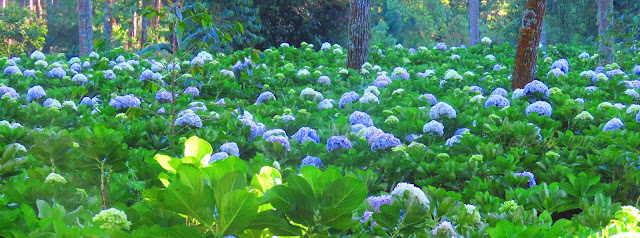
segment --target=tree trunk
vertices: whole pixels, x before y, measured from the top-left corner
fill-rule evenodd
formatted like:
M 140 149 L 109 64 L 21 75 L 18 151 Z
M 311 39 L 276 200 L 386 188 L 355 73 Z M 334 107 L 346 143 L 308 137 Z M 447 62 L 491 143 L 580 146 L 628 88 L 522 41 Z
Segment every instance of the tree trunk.
M 4 9 L 6 8 L 7 0 L 0 0 L 0 4 L 3 10 Z
M 470 29 L 469 34 L 469 46 L 473 46 L 477 44 L 480 40 L 479 27 L 478 21 L 480 16 L 480 8 L 479 10 L 480 5 L 479 0 L 470 0 L 469 3 L 469 25 Z
M 540 44 L 541 44 L 543 49 L 547 49 L 547 34 L 546 23 L 546 19 L 545 21 L 543 17 L 542 29 L 541 32 Z
M 163 4 L 162 5 L 162 0 L 156 0 L 154 8 L 158 11 L 160 12 L 162 8 Z M 153 26 L 154 24 L 154 30 L 158 25 L 159 27 L 159 16 L 154 16 L 152 22 Z
M 350 6 L 349 29 L 349 39 L 347 61 L 347 68 L 356 69 L 360 69 L 365 62 L 367 62 L 369 50 L 369 43 L 371 36 L 370 30 L 369 11 L 370 7 L 369 0 L 351 0 Z
M 147 41 L 147 36 L 149 19 L 145 17 L 141 17 L 141 24 L 140 43 L 140 49 L 144 48 L 144 45 Z
M 135 39 L 137 38 L 137 29 L 138 21 L 137 12 L 134 12 L 133 15 L 132 20 L 132 24 L 130 28 L 129 29 L 129 35 L 130 37 L 128 41 L 128 49 L 132 49 L 134 46 Z
M 31 12 L 35 11 L 35 8 L 33 0 L 29 0 L 29 9 Z
M 79 55 L 87 55 L 91 53 L 93 49 L 93 40 L 92 17 L 91 0 L 78 0 L 79 37 Z
M 542 28 L 543 19 L 545 15 L 546 0 L 527 0 L 524 11 L 521 30 L 516 53 L 514 70 L 511 87 L 513 91 L 517 88 L 524 88 L 525 85 L 533 80 L 535 76 L 536 66 L 538 54 L 538 50 Z
M 613 9 L 613 0 L 598 0 L 598 31 L 600 40 L 599 44 L 600 58 L 600 65 L 609 64 L 613 63 L 614 59 L 614 51 L 613 46 L 614 38 L 606 33 L 608 29 L 611 24 Z
M 42 7 L 41 0 L 36 0 L 36 12 L 38 19 L 41 19 L 42 17 Z
M 113 11 L 112 4 L 112 0 L 107 0 L 105 1 L 104 12 L 105 10 L 104 20 L 103 33 L 105 37 L 105 41 L 106 41 L 108 47 L 106 48 L 110 48 L 111 44 L 113 29 L 113 24 L 112 17 Z

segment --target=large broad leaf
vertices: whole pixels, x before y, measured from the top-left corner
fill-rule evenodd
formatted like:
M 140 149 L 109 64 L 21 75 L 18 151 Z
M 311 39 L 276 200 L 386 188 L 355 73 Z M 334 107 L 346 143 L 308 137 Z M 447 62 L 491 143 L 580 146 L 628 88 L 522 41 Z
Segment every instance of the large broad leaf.
M 201 160 L 207 156 L 212 154 L 213 150 L 210 144 L 204 140 L 201 139 L 195 136 L 190 137 L 185 143 L 185 147 L 184 156 L 191 156 Z
M 253 221 L 257 214 L 258 206 L 258 200 L 254 195 L 245 190 L 236 190 L 224 196 L 219 203 L 219 207 L 220 217 L 219 221 L 216 225 L 217 232 L 220 234 L 235 234 L 244 231 L 249 224 Z
M 393 230 L 398 224 L 400 216 L 400 209 L 397 207 L 388 204 L 384 204 L 380 206 L 380 212 L 378 213 L 374 213 L 373 216 L 374 221 L 380 225 L 381 226 L 390 230 Z
M 217 161 L 213 163 L 208 167 L 204 168 L 204 172 L 206 173 L 208 177 L 210 182 L 216 181 L 222 178 L 223 176 L 232 171 L 240 171 L 244 174 L 246 174 L 248 170 L 248 167 L 246 162 L 234 156 L 232 156 L 225 159 Z
M 301 228 L 296 226 L 291 225 L 287 220 L 286 217 L 278 215 L 275 210 L 269 210 L 258 213 L 254 221 L 250 224 L 249 229 L 256 229 L 260 230 L 265 229 L 269 229 L 270 233 L 275 236 L 302 236 Z
M 326 188 L 331 184 L 337 180 L 343 177 L 337 169 L 333 168 L 328 168 L 318 179 L 318 183 L 316 183 L 316 187 L 315 191 L 319 194 L 323 194 Z
M 307 181 L 303 178 L 297 175 L 290 175 L 287 179 L 287 186 L 292 189 L 297 193 L 298 199 L 309 199 L 313 205 L 314 204 L 315 204 L 316 199 L 315 198 L 313 190 Z
M 236 190 L 244 190 L 247 186 L 246 179 L 243 173 L 239 171 L 233 171 L 228 173 L 219 180 L 215 182 L 214 188 L 214 192 L 216 201 L 221 201 L 222 198 L 229 193 Z
M 319 179 L 320 177 L 323 173 L 320 169 L 314 166 L 306 166 L 301 169 L 301 171 L 302 175 L 312 187 L 316 196 L 319 198 L 321 195 L 323 191 L 320 190 Z
M 154 161 L 155 159 L 160 165 L 162 167 L 168 171 L 170 171 L 174 173 L 176 172 L 176 169 L 180 163 L 179 159 L 175 159 L 169 156 L 160 154 L 156 154 L 154 157 Z
M 251 182 L 251 187 L 257 189 L 263 194 L 268 190 L 279 183 L 283 179 L 280 173 L 277 169 L 267 166 L 261 167 L 261 169 L 259 174 L 254 175 Z
M 420 223 L 424 221 L 428 211 L 427 206 L 420 203 L 420 202 L 414 195 L 405 200 L 405 215 L 403 220 L 403 224 L 410 227 Z
M 367 189 L 365 183 L 358 179 L 350 177 L 345 177 L 337 180 L 328 186 L 322 196 L 322 207 L 327 208 L 337 208 L 342 209 L 346 212 L 351 212 L 361 205 L 366 198 L 367 194 Z
M 180 183 L 189 187 L 196 191 L 202 191 L 204 186 L 204 177 L 202 173 L 199 169 L 192 167 L 194 165 L 182 164 L 177 169 L 177 174 L 179 178 Z
M 311 203 L 311 200 L 305 199 L 303 195 L 292 188 L 282 185 L 278 185 L 267 191 L 261 199 L 262 203 L 269 203 L 278 211 L 287 215 L 293 222 L 307 226 L 312 226 L 316 224 L 314 218 L 316 203 Z
M 214 209 L 215 205 L 213 192 L 211 188 L 203 185 L 201 190 L 195 190 L 188 186 L 178 182 L 172 182 L 163 194 L 163 199 L 166 206 L 167 207 L 175 212 L 183 214 L 195 219 L 206 226 L 212 226 L 214 219 Z

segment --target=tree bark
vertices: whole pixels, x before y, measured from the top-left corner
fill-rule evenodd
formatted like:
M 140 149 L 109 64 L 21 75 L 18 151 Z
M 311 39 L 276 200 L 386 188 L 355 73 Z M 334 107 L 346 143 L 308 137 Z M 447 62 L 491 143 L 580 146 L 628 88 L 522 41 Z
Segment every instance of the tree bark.
M 511 87 L 513 91 L 517 88 L 524 88 L 525 85 L 534 79 L 536 71 L 536 66 L 538 55 L 538 50 L 543 21 L 545 14 L 546 0 L 527 0 L 524 11 L 521 30 L 516 53 L 514 71 L 512 79 Z
M 103 33 L 105 37 L 105 39 L 107 43 L 108 48 L 110 48 L 111 44 L 112 37 L 113 31 L 113 22 L 112 20 L 113 16 L 112 0 L 107 0 L 105 1 L 104 12 L 105 12 L 104 19 Z
M 360 69 L 365 62 L 367 62 L 369 50 L 369 43 L 371 36 L 370 30 L 369 11 L 370 7 L 369 0 L 351 0 L 350 6 L 349 29 L 349 39 L 347 61 L 347 68 L 356 69 Z
M 2 8 L 2 9 L 6 9 L 7 0 L 0 0 L 0 4 Z
M 91 53 L 93 49 L 93 40 L 92 17 L 91 0 L 78 0 L 78 8 L 79 30 L 79 55 L 87 55 Z
M 480 16 L 480 5 L 479 0 L 469 0 L 469 25 L 470 29 L 469 34 L 469 46 L 473 46 L 477 44 L 480 40 L 479 27 L 478 21 Z
M 611 24 L 612 18 L 611 14 L 613 13 L 613 0 L 598 0 L 598 29 L 599 37 L 600 65 L 611 64 L 614 60 L 614 39 L 611 35 L 607 35 L 607 30 Z
M 162 0 L 156 0 L 154 8 L 158 11 L 160 12 L 162 8 L 163 4 L 162 5 Z M 159 27 L 159 16 L 154 16 L 152 22 L 153 26 L 154 24 L 154 30 L 158 25 Z
M 147 36 L 149 19 L 145 17 L 141 17 L 141 24 L 140 43 L 140 49 L 144 48 L 144 45 L 147 41 Z
M 38 19 L 42 19 L 42 7 L 41 0 L 36 0 L 36 12 Z

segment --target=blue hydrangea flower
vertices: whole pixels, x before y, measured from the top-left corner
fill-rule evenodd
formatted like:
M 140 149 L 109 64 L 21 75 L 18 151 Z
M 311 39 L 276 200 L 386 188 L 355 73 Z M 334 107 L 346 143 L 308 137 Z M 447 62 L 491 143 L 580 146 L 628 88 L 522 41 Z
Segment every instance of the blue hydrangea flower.
M 78 63 L 73 63 L 69 68 L 70 70 L 78 72 L 82 70 L 82 66 Z
M 139 98 L 132 94 L 128 94 L 128 95 L 121 96 L 117 96 L 110 100 L 109 105 L 114 107 L 118 109 L 120 108 L 139 107 L 141 104 L 141 100 L 140 102 Z
M 45 90 L 39 85 L 36 85 L 28 89 L 26 98 L 29 102 L 43 98 L 46 94 Z
M 257 105 L 265 102 L 271 100 L 276 100 L 276 98 L 274 94 L 268 91 L 266 92 L 264 92 L 259 95 L 255 103 L 255 105 Z
M 637 122 L 640 122 L 640 111 L 636 116 L 635 118 Z
M 8 65 L 10 66 L 5 67 L 3 71 L 3 74 L 8 75 L 12 75 L 16 74 L 21 73 L 21 71 L 17 66 L 13 65 Z
M 183 92 L 185 94 L 192 95 L 192 97 L 196 97 L 199 96 L 200 92 L 198 88 L 193 86 L 190 86 L 186 88 Z
M 401 144 L 400 140 L 391 134 L 389 133 L 385 133 L 375 137 L 371 143 L 371 150 L 374 151 L 380 149 L 385 149 L 395 147 L 401 145 Z
M 196 57 L 193 58 L 190 62 L 191 66 L 194 67 L 200 67 L 204 66 L 204 60 L 201 58 L 196 56 Z
M 273 129 L 265 131 L 262 135 L 264 139 L 266 139 L 271 136 L 276 135 L 280 135 L 286 137 L 288 137 L 285 131 L 281 129 L 277 128 L 278 129 Z
M 551 69 L 547 74 L 547 76 L 549 79 L 552 74 L 555 78 L 557 78 L 561 76 L 566 74 L 560 69 L 558 68 L 554 69 Z
M 497 95 L 501 96 L 506 97 L 508 96 L 508 92 L 503 88 L 497 88 L 495 89 L 494 89 L 490 95 L 493 96 L 493 95 Z
M 352 91 L 349 92 L 345 93 L 341 96 L 341 97 L 339 101 L 339 108 L 341 108 L 345 105 L 353 102 L 358 100 L 360 98 L 358 94 L 356 92 Z
M 200 116 L 196 114 L 192 111 L 188 109 L 179 113 L 177 119 L 176 117 L 175 125 L 178 126 L 191 126 L 199 128 L 203 126 Z
M 219 153 L 214 153 L 214 154 L 207 158 L 208 157 L 202 158 L 204 159 L 200 162 L 205 166 L 210 165 L 211 163 L 225 159 L 229 157 L 229 154 L 228 154 L 224 152 L 217 152 Z
M 470 132 L 470 129 L 466 128 L 460 128 L 454 132 L 454 135 L 458 135 L 463 136 L 464 132 Z
M 387 204 L 391 204 L 392 200 L 391 202 L 392 195 L 390 194 L 384 194 L 386 195 L 375 196 L 371 196 L 367 198 L 367 202 L 378 212 L 380 212 L 379 208 L 380 208 L 381 205 Z
M 418 97 L 421 101 L 425 100 L 432 106 L 439 102 L 437 100 L 437 99 L 434 95 L 429 93 L 424 93 L 426 94 L 423 94 Z
M 90 106 L 93 106 L 99 103 L 100 101 L 98 97 L 97 96 L 93 98 L 85 97 L 84 96 L 80 102 L 80 105 L 84 105 L 83 104 Z
M 158 114 L 162 114 L 166 113 L 166 109 L 163 107 L 162 107 L 158 109 L 157 112 Z
M 159 102 L 163 103 L 170 102 L 172 101 L 173 97 L 171 93 L 165 90 L 160 90 L 156 92 L 155 99 Z
M 368 128 L 365 125 L 361 124 L 354 124 L 356 125 L 351 125 L 351 132 L 357 133 L 361 131 L 362 130 Z
M 193 102 L 189 103 L 189 109 L 195 112 L 201 111 L 203 112 L 207 112 L 208 109 L 204 103 L 195 101 L 196 102 Z
M 332 99 L 325 99 L 318 103 L 318 110 L 323 110 L 333 108 L 333 104 L 334 100 Z
M 511 106 L 510 105 L 510 101 L 506 98 L 502 96 L 498 95 L 491 95 L 485 102 L 485 107 L 488 108 L 492 106 L 500 107 L 502 108 Z
M 586 52 L 582 52 L 578 57 L 578 58 L 583 59 L 588 59 L 590 58 L 590 54 Z
M 625 72 L 620 69 L 612 69 L 614 70 L 607 71 L 606 74 L 610 78 L 615 76 L 616 75 L 623 75 L 623 76 L 627 74 Z
M 541 116 L 547 116 L 551 117 L 552 113 L 552 106 L 548 103 L 544 101 L 538 101 L 531 104 L 526 108 L 525 112 L 528 116 L 531 112 L 535 112 Z
M 369 115 L 365 112 L 357 111 L 355 111 L 350 115 L 349 120 L 351 125 L 357 124 L 361 124 L 367 126 L 374 126 L 373 121 Z
M 362 131 L 361 136 L 366 139 L 370 144 L 376 136 L 384 134 L 384 132 L 380 129 L 376 127 L 372 126 L 366 128 Z
M 460 135 L 455 135 L 446 140 L 445 144 L 446 146 L 450 146 L 450 147 L 454 145 L 455 144 L 460 143 L 460 138 L 462 138 L 462 136 Z
M 215 104 L 218 105 L 226 105 L 225 99 L 223 98 L 219 99 L 218 102 L 217 100 Z
M 382 73 L 378 76 L 376 78 L 373 82 L 372 85 L 378 88 L 383 88 L 392 83 L 392 80 L 386 74 L 384 71 L 379 73 Z
M 237 157 L 240 157 L 239 149 L 237 144 L 234 142 L 229 142 L 222 144 L 219 149 L 222 152 L 224 152 L 230 155 L 233 155 Z
M 318 83 L 320 83 L 326 85 L 331 85 L 331 79 L 327 76 L 320 76 L 318 79 Z
M 265 126 L 261 123 L 256 123 L 250 119 L 247 119 L 243 118 L 239 120 L 242 122 L 244 126 L 249 126 L 250 128 L 250 134 L 247 138 L 247 140 L 252 140 L 258 136 L 261 136 L 266 130 Z
M 0 99 L 4 98 L 6 96 L 10 97 L 15 99 L 20 97 L 20 96 L 15 89 L 12 88 L 7 86 L 0 86 Z
M 148 69 L 147 69 L 143 71 L 139 77 L 140 82 L 141 81 L 146 80 L 154 80 L 155 78 L 155 76 L 154 72 Z
M 281 120 L 285 122 L 291 121 L 295 121 L 297 119 L 292 115 L 284 115 L 280 118 L 282 118 Z
M 588 86 L 584 88 L 586 89 L 584 90 L 590 91 L 588 92 L 593 92 L 597 90 L 599 88 L 596 86 Z
M 391 75 L 391 78 L 397 80 L 407 80 L 411 77 L 410 76 L 409 72 L 405 69 L 401 67 L 395 67 Z
M 63 107 L 62 106 L 61 103 L 57 100 L 53 98 L 47 98 L 43 103 L 42 105 L 45 107 L 54 107 L 59 109 Z
M 584 102 L 584 99 L 580 98 L 577 98 L 573 100 L 575 100 L 575 101 L 581 104 L 584 104 L 585 100 Z
M 422 137 L 422 135 L 414 134 L 409 134 L 411 135 L 407 135 L 405 138 L 410 142 L 411 142 L 417 139 Z
M 616 130 L 621 130 L 624 125 L 623 121 L 619 118 L 616 117 L 608 121 L 605 125 L 602 131 L 605 132 L 605 131 Z
M 318 135 L 317 134 L 316 130 L 309 127 L 302 127 L 291 137 L 294 139 L 298 140 L 299 144 L 301 144 L 306 141 L 312 141 L 316 143 L 320 143 L 320 140 Z
M 639 76 L 640 76 L 640 65 L 635 65 L 633 69 L 632 70 L 633 73 Z
M 51 69 L 47 72 L 47 77 L 52 78 L 59 78 L 61 79 L 65 77 L 66 75 L 66 74 L 65 70 L 61 67 L 55 67 Z
M 524 90 L 525 89 L 515 89 L 512 95 L 512 99 L 515 99 L 523 97 L 525 95 Z
M 469 91 L 472 92 L 480 92 L 481 94 L 484 93 L 484 89 L 483 88 L 476 85 L 472 85 L 474 86 L 470 86 Z
M 87 77 L 85 75 L 81 74 L 77 74 L 72 77 L 71 81 L 74 82 L 82 84 L 86 84 L 88 81 Z
M 369 103 L 378 104 L 380 103 L 378 97 L 374 94 L 370 92 L 367 92 L 363 94 L 363 95 L 359 100 L 360 103 Z
M 502 70 L 503 67 L 502 64 L 496 64 L 495 66 L 494 64 L 493 71 L 498 71 Z
M 560 59 L 554 62 L 551 67 L 553 69 L 558 69 L 564 73 L 562 74 L 567 74 L 569 71 L 570 66 L 568 60 L 563 58 L 564 59 Z
M 109 69 L 110 70 L 106 70 L 103 75 L 106 79 L 111 80 L 115 79 L 116 77 L 116 75 L 113 70 Z
M 318 168 L 322 167 L 324 166 L 320 158 L 311 156 L 306 156 L 302 161 L 300 168 L 302 168 L 306 166 L 314 166 Z
M 27 69 L 29 70 L 25 70 L 23 73 L 23 76 L 26 77 L 35 77 L 35 73 L 36 71 L 32 69 Z
M 287 152 L 291 150 L 289 141 L 287 137 L 279 135 L 273 135 L 269 137 L 264 141 L 271 143 L 277 142 L 279 143 L 286 148 Z
M 619 83 L 624 83 L 626 87 L 634 89 L 640 88 L 640 80 L 630 80 L 626 81 L 623 81 Z
M 543 94 L 545 98 L 549 97 L 549 89 L 547 85 L 546 85 L 542 82 L 537 80 L 533 80 L 533 81 L 526 84 L 523 90 L 524 90 L 523 93 L 527 95 L 531 95 L 537 93 Z
M 529 178 L 528 182 L 530 187 L 534 187 L 537 183 L 536 184 L 535 176 L 532 172 L 526 171 L 522 172 L 518 172 L 514 173 L 516 175 L 514 176 L 523 177 L 527 177 Z
M 444 102 L 438 102 L 437 104 L 430 109 L 430 113 L 429 114 L 432 120 L 433 119 L 439 119 L 445 117 L 452 118 L 456 118 L 457 114 L 457 113 L 453 107 L 448 104 Z
M 415 54 L 416 53 L 416 49 L 414 48 L 410 48 L 408 51 L 409 54 Z
M 423 127 L 423 132 L 426 133 L 430 133 L 432 132 L 437 134 L 441 137 L 444 133 L 444 125 L 441 123 L 435 120 L 431 120 L 430 122 L 426 123 Z
M 442 42 L 440 42 L 436 44 L 435 48 L 436 50 L 445 51 L 447 50 L 447 46 L 446 43 Z
M 331 151 L 342 148 L 344 149 L 348 149 L 352 148 L 352 144 L 350 140 L 345 136 L 332 136 L 328 139 L 326 147 L 327 151 Z

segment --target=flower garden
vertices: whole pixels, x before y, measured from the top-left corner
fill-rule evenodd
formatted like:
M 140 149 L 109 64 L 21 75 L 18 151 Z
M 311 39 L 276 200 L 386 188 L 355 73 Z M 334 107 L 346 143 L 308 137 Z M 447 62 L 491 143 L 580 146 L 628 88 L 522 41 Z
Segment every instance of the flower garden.
M 487 37 L 475 47 L 449 47 L 442 43 L 429 47 L 405 48 L 400 45 L 387 49 L 372 48 L 370 58 L 360 71 L 344 68 L 347 50 L 332 44 L 291 46 L 287 44 L 261 51 L 248 49 L 228 55 L 203 52 L 193 55 L 164 56 L 153 54 L 137 55 L 118 49 L 78 58 L 34 52 L 9 59 L 2 57 L 3 69 L 0 80 L 0 237 L 105 237 L 269 237 L 273 236 L 340 237 L 605 237 L 638 234 L 640 191 L 640 74 L 639 55 L 616 54 L 617 63 L 599 67 L 595 49 L 564 45 L 550 46 L 538 61 L 538 79 L 515 91 L 509 89 L 515 50 L 507 45 L 493 45 Z

